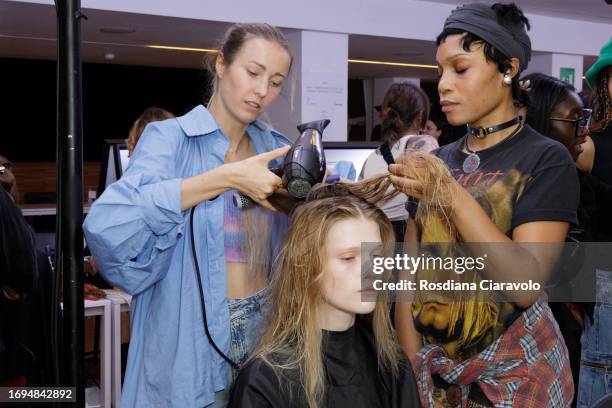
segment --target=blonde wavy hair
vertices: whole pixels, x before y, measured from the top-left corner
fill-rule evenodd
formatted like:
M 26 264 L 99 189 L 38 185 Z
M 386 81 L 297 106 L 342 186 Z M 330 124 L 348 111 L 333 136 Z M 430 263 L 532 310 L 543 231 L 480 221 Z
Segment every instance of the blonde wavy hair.
M 279 378 L 297 369 L 308 407 L 318 407 L 324 391 L 324 369 L 322 349 L 322 331 L 318 323 L 317 310 L 323 299 L 321 289 L 321 284 L 324 261 L 324 244 L 333 225 L 340 221 L 348 219 L 368 219 L 378 224 L 383 243 L 394 243 L 394 233 L 389 220 L 377 206 L 352 193 L 360 190 L 360 184 L 337 184 L 315 186 L 304 203 L 296 207 L 292 215 L 285 242 L 280 253 L 271 284 L 270 302 L 273 306 L 268 326 L 257 349 L 251 358 L 261 358 L 272 367 Z M 389 370 L 396 376 L 399 370 L 400 353 L 390 319 L 387 298 L 381 293 L 374 309 L 372 323 L 379 367 Z

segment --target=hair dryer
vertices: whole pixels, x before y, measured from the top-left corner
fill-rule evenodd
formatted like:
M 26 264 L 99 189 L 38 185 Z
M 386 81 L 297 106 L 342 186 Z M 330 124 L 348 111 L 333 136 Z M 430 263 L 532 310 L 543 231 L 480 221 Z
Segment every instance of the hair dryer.
M 286 154 L 281 169 L 270 169 L 276 174 L 282 178 L 283 186 L 294 199 L 304 199 L 312 187 L 316 184 L 322 182 L 325 174 L 326 167 L 326 163 L 324 151 L 322 143 L 322 135 L 323 131 L 329 124 L 331 120 L 326 119 L 302 124 L 297 126 L 300 135 Z M 241 209 L 249 208 L 255 204 L 250 198 L 238 193 L 233 196 L 235 206 Z

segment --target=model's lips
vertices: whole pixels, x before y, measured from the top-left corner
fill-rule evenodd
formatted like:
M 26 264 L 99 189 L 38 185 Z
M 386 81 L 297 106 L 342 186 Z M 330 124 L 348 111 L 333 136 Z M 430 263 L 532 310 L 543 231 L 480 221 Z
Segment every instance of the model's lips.
M 443 112 L 447 112 L 451 110 L 456 106 L 458 105 L 458 103 L 453 101 L 447 100 L 441 100 L 440 103 Z
M 360 295 L 365 296 L 369 296 L 369 297 L 377 295 L 378 291 L 372 288 L 366 288 L 368 289 L 363 289 L 359 291 Z
M 251 101 L 246 101 L 245 103 L 249 106 L 255 110 L 259 110 L 261 109 L 261 105 L 259 103 Z

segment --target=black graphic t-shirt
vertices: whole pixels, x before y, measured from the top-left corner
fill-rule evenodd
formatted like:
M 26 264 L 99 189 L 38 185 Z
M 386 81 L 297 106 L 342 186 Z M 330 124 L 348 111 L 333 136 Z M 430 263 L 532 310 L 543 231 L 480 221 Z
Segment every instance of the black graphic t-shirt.
M 510 238 L 514 229 L 524 223 L 540 221 L 559 221 L 575 224 L 579 195 L 579 186 L 575 164 L 565 147 L 559 143 L 538 133 L 526 125 L 518 134 L 487 149 L 479 151 L 480 165 L 476 171 L 469 173 L 463 172 L 463 164 L 468 155 L 463 150 L 465 137 L 453 143 L 442 147 L 433 152 L 446 163 L 455 179 L 472 194 L 499 229 Z M 416 301 L 413 310 L 416 325 L 427 341 L 439 344 L 445 348 L 451 358 L 460 361 L 481 351 L 498 338 L 522 311 L 509 303 L 494 303 L 477 307 L 488 308 L 496 319 L 483 337 L 482 330 L 472 330 L 456 326 L 472 324 L 476 321 L 487 321 L 479 317 L 464 315 L 468 313 L 484 315 L 488 311 L 475 311 L 473 307 L 460 306 L 461 313 L 449 311 L 452 304 L 439 303 L 434 306 Z M 424 220 L 421 228 L 421 242 L 453 242 L 439 220 Z M 443 321 L 446 317 L 448 330 L 441 329 Z M 458 317 L 457 322 L 450 322 L 452 316 Z M 457 333 L 463 333 L 463 338 L 457 338 Z M 471 338 L 470 333 L 481 333 Z

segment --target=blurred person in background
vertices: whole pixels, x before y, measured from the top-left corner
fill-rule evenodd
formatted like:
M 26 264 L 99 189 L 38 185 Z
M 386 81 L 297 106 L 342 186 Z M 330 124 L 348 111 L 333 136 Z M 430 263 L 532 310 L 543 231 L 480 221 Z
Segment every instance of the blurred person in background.
M 49 384 L 51 372 L 50 363 L 51 354 L 50 347 L 50 308 L 49 294 L 51 282 L 51 272 L 48 259 L 43 254 L 37 254 L 34 231 L 27 223 L 10 192 L 16 191 L 16 180 L 12 170 L 12 163 L 0 154 L 0 386 L 40 386 Z
M 155 107 L 149 107 L 135 120 L 129 132 L 129 136 L 126 141 L 128 148 L 128 157 L 131 157 L 139 139 L 144 131 L 145 127 L 149 123 L 168 119 L 175 118 L 175 115 L 161 108 Z
M 612 391 L 612 328 L 612 258 L 608 255 L 603 265 L 597 265 L 596 274 L 596 300 L 592 314 L 584 322 L 584 330 L 581 341 L 582 346 L 578 403 L 579 408 L 588 407 L 602 397 Z M 602 46 L 597 60 L 586 74 L 586 80 L 593 91 L 591 102 L 593 113 L 591 124 L 591 134 L 592 144 L 586 144 L 585 150 L 579 159 L 582 171 L 589 174 L 595 179 L 608 186 L 612 185 L 612 39 Z M 594 231 L 594 240 L 608 243 L 612 241 L 612 202 L 603 200 L 597 202 L 596 212 L 597 216 Z
M 590 109 L 585 109 L 582 99 L 572 85 L 556 78 L 535 72 L 524 77 L 530 84 L 526 121 L 535 130 L 563 144 L 576 162 L 582 153 L 589 133 Z M 580 201 L 578 209 L 578 224 L 571 227 L 567 237 L 567 242 L 590 242 L 595 241 L 596 232 L 599 227 L 598 213 L 612 206 L 612 188 L 584 171 L 577 169 L 580 183 Z M 576 394 L 572 406 L 577 406 L 581 347 L 580 342 L 585 318 L 593 319 L 593 303 L 570 303 L 553 302 L 549 304 L 558 323 L 568 348 Z M 565 262 L 559 269 L 559 279 L 564 279 L 559 284 L 564 285 L 575 278 L 584 261 L 584 251 L 574 251 L 575 256 L 565 258 Z
M 391 84 L 383 99 L 382 108 L 382 144 L 378 149 L 370 154 L 363 165 L 359 179 L 366 179 L 388 171 L 388 166 L 409 148 L 431 151 L 438 146 L 435 139 L 428 135 L 419 135 L 419 132 L 426 123 L 429 115 L 430 100 L 421 88 L 409 82 Z M 403 242 L 404 238 L 405 224 L 409 216 L 405 206 L 408 197 L 401 193 L 380 206 L 392 223 L 394 227 L 397 242 Z
M 434 120 L 430 119 L 428 119 L 424 127 L 423 128 L 421 133 L 424 134 L 429 135 L 433 137 L 437 140 L 439 139 L 442 134 L 442 131 L 440 126 Z

